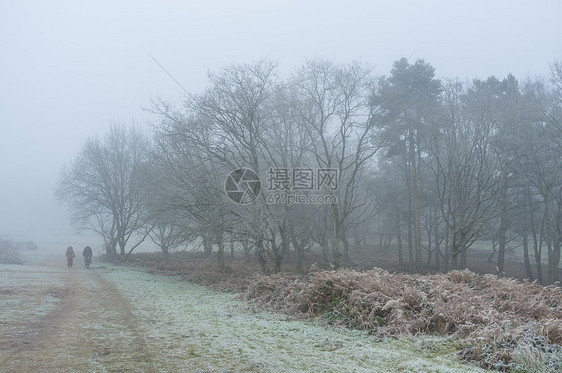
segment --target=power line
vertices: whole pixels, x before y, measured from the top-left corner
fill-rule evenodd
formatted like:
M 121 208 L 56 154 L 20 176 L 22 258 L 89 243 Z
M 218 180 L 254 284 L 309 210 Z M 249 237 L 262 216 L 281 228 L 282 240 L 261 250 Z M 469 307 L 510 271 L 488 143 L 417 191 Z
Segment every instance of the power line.
M 160 65 L 160 67 L 178 86 L 182 88 L 185 93 L 189 95 L 189 93 L 174 77 L 161 65 L 147 50 L 146 52 L 159 67 Z

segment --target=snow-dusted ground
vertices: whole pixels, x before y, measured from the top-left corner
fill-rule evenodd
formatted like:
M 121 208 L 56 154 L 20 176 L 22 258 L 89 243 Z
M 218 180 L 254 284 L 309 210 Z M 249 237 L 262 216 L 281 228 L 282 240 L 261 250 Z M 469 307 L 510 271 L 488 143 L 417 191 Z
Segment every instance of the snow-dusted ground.
M 153 351 L 153 366 L 164 371 L 246 371 L 269 372 L 458 372 L 480 371 L 473 367 L 458 364 L 453 351 L 442 346 L 437 339 L 413 339 L 405 341 L 387 340 L 379 341 L 363 332 L 340 329 L 336 330 L 311 323 L 288 319 L 284 316 L 267 312 L 254 313 L 242 302 L 236 300 L 234 295 L 212 291 L 200 286 L 184 282 L 174 278 L 157 276 L 122 268 L 117 268 L 103 275 L 112 281 L 134 306 L 133 312 L 149 343 L 160 346 L 159 351 Z
M 64 290 L 64 285 L 65 278 L 64 273 L 56 268 L 41 266 L 0 265 L 0 324 L 20 324 L 24 325 L 39 320 L 50 312 L 54 310 L 58 301 L 56 295 Z
M 90 270 L 85 270 L 78 259 L 74 269 L 66 269 L 64 258 L 57 257 L 46 265 L 0 266 L 0 371 L 29 372 L 71 371 L 82 372 L 395 372 L 474 372 L 480 369 L 459 363 L 454 351 L 440 339 L 378 340 L 360 331 L 326 328 L 321 325 L 291 319 L 286 316 L 268 312 L 255 313 L 245 302 L 237 300 L 233 294 L 221 293 L 171 277 L 163 277 L 124 267 L 103 266 L 95 262 Z

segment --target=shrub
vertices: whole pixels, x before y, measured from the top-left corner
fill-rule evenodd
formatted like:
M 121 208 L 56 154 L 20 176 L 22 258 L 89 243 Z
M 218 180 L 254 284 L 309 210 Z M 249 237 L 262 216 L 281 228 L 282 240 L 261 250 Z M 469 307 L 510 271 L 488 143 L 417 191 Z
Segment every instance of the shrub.
M 491 275 L 479 275 L 466 270 L 426 276 L 418 275 L 393 274 L 381 269 L 376 268 L 366 272 L 345 269 L 337 271 L 321 271 L 302 276 L 287 274 L 278 274 L 274 276 L 255 276 L 249 283 L 243 296 L 259 304 L 301 317 L 323 316 L 329 324 L 368 330 L 376 336 L 394 336 L 432 333 L 466 339 L 470 347 L 462 349 L 461 354 L 465 359 L 478 362 L 483 367 L 502 370 L 520 368 L 540 361 L 554 369 L 560 365 L 560 346 L 562 342 L 562 309 L 558 306 L 562 301 L 562 289 L 557 286 L 544 287 L 535 283 L 523 282 Z

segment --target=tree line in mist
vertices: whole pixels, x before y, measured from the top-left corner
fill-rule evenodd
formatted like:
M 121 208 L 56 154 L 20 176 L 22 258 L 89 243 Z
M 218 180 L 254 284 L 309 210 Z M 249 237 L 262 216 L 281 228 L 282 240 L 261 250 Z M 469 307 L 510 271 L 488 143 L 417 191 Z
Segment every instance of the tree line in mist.
M 160 100 L 151 107 L 157 118 L 148 133 L 132 126 L 113 125 L 105 137 L 88 139 L 78 157 L 61 172 L 56 196 L 70 204 L 74 226 L 81 230 L 92 230 L 103 237 L 107 254 L 127 255 L 146 239 L 151 239 L 164 253 L 196 246 L 209 255 L 215 253 L 219 268 L 225 267 L 225 250 L 236 250 L 256 259 L 264 273 L 278 272 L 289 252 L 296 258 L 296 270 L 302 272 L 304 256 L 312 250 L 320 251 L 324 263 L 336 267 L 350 265 L 353 251 L 368 250 L 375 246 L 397 251 L 399 264 L 412 271 L 465 268 L 474 243 L 480 240 L 492 241 L 498 272 L 503 273 L 506 250 L 522 246 L 526 277 L 550 284 L 558 279 L 562 230 L 562 62 L 553 62 L 550 77 L 520 81 L 511 75 L 467 82 L 435 78 L 434 68 L 422 59 L 412 63 L 404 58 L 395 62 L 388 76 L 376 77 L 370 67 L 357 62 L 337 64 L 327 60 L 310 60 L 282 80 L 276 64 L 266 59 L 253 64 L 231 66 L 210 75 L 208 88 L 201 94 L 187 95 L 178 106 Z M 272 178 L 303 170 L 318 184 L 317 170 L 333 170 L 333 187 L 297 191 L 302 195 L 321 194 L 332 203 L 280 203 L 267 198 L 273 193 L 294 193 Z M 252 169 L 261 179 L 261 192 L 255 201 L 244 204 L 234 203 L 225 192 L 225 180 L 232 171 L 242 168 Z

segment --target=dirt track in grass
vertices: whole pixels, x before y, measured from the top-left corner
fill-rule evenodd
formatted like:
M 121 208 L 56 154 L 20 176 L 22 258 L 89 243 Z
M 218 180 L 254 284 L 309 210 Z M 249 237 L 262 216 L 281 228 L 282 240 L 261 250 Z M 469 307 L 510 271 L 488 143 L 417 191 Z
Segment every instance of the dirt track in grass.
M 414 339 L 405 341 L 377 340 L 359 331 L 328 329 L 314 323 L 291 320 L 284 316 L 266 312 L 254 313 L 232 294 L 216 292 L 175 278 L 152 275 L 128 268 L 95 265 L 88 270 L 79 265 L 69 271 L 58 258 L 43 265 L 0 265 L 0 371 L 5 372 L 229 372 L 299 372 L 303 371 L 366 372 L 416 371 L 425 372 L 454 372 L 479 371 L 473 367 L 459 364 L 453 349 L 441 339 Z
M 99 270 L 71 269 L 51 267 L 23 267 L 21 272 L 19 266 L 2 267 L 2 297 L 12 297 L 14 309 L 7 309 L 6 304 L 2 305 L 3 317 L 0 339 L 0 370 L 16 372 L 95 371 L 122 372 L 127 371 L 157 371 L 152 367 L 151 354 L 139 330 L 128 301 L 119 292 L 113 284 L 102 277 Z

